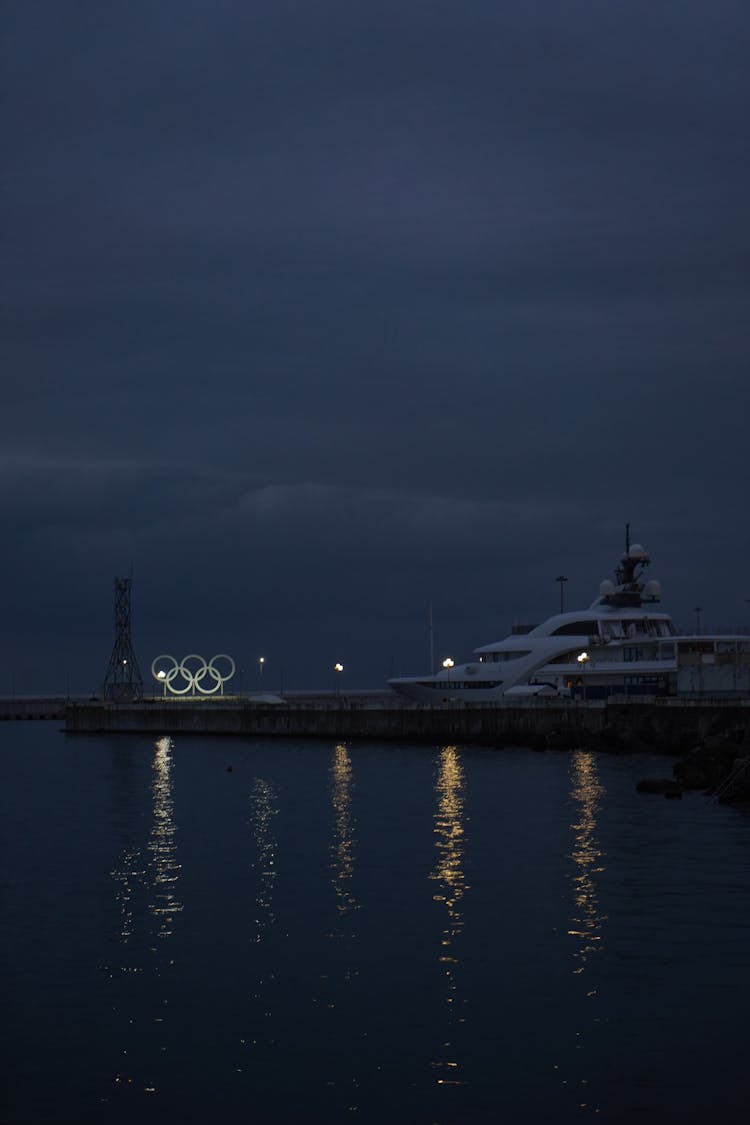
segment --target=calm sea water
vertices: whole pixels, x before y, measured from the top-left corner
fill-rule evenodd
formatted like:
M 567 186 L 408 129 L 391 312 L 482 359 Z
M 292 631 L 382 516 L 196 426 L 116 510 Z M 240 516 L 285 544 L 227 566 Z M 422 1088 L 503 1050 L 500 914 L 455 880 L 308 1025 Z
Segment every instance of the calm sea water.
M 3 1121 L 11 1125 L 72 1122 L 371 1123 L 574 1122 L 743 1121 L 750 966 L 750 817 L 692 795 L 679 802 L 637 795 L 634 785 L 644 775 L 670 775 L 671 759 L 464 748 L 136 737 L 65 737 L 54 723 L 6 724 L 0 731 L 2 782 Z

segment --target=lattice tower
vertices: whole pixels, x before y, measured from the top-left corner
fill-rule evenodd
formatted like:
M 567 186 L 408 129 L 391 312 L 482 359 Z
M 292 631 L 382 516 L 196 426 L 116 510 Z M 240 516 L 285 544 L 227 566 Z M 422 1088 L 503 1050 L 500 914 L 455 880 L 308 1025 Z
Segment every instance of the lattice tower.
M 143 697 L 143 682 L 131 640 L 131 579 L 115 578 L 115 642 L 104 682 L 103 698 L 118 702 L 138 700 Z

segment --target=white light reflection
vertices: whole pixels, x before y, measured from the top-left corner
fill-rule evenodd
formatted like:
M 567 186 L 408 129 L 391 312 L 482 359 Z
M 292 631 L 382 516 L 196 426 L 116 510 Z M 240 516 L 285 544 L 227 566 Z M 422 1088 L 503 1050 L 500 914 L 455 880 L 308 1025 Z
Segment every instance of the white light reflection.
M 180 867 L 176 860 L 176 828 L 173 816 L 171 738 L 165 736 L 156 741 L 152 768 L 153 822 L 148 845 L 150 856 L 149 864 L 153 871 L 152 886 L 153 901 L 149 904 L 149 910 L 159 921 L 158 936 L 164 938 L 172 934 L 175 915 L 183 909 L 175 894 Z
M 577 804 L 576 821 L 570 826 L 573 832 L 573 849 L 570 856 L 576 866 L 573 882 L 575 911 L 568 934 L 576 939 L 577 948 L 575 952 L 576 966 L 573 972 L 578 975 L 585 971 L 589 957 L 600 949 L 602 924 L 607 916 L 600 913 L 598 902 L 595 876 L 605 870 L 600 861 L 602 854 L 595 833 L 599 802 L 606 792 L 598 778 L 594 752 L 577 750 L 572 755 L 572 784 L 571 796 Z
M 277 871 L 276 862 L 277 840 L 272 830 L 274 818 L 278 811 L 275 789 L 265 780 L 256 777 L 250 796 L 252 815 L 251 821 L 257 850 L 257 859 L 253 865 L 259 873 L 259 879 L 256 900 L 258 915 L 255 920 L 257 928 L 255 940 L 259 943 L 262 939 L 262 930 L 276 920 L 273 911 L 273 894 Z
M 134 934 L 134 913 L 132 903 L 134 886 L 141 882 L 144 875 L 140 850 L 136 848 L 124 850 L 117 866 L 110 872 L 111 876 L 119 885 L 116 895 L 116 900 L 120 909 L 120 927 L 119 938 L 122 943 L 127 944 Z
M 356 825 L 351 808 L 354 783 L 353 769 L 350 755 L 344 745 L 337 745 L 334 750 L 331 775 L 332 800 L 334 815 L 334 835 L 331 851 L 332 882 L 337 898 L 337 910 L 340 916 L 345 916 L 358 909 L 359 904 L 351 892 L 350 885 L 354 869 L 354 832 Z
M 456 943 L 462 932 L 464 921 L 460 902 L 469 888 L 465 878 L 463 862 L 465 846 L 464 823 L 464 776 L 457 747 L 447 746 L 441 750 L 436 789 L 438 800 L 434 821 L 435 845 L 438 855 L 437 865 L 429 877 L 438 883 L 438 888 L 433 895 L 433 900 L 444 905 L 446 910 L 439 961 L 444 972 L 445 996 L 449 1028 L 443 1046 L 447 1057 L 431 1064 L 438 1074 L 437 1081 L 439 1085 L 460 1085 L 464 1083 L 460 1076 L 459 1064 L 453 1056 L 455 1052 L 451 1038 L 453 1025 L 465 1023 L 465 1017 L 460 1014 L 456 975 L 458 963 Z

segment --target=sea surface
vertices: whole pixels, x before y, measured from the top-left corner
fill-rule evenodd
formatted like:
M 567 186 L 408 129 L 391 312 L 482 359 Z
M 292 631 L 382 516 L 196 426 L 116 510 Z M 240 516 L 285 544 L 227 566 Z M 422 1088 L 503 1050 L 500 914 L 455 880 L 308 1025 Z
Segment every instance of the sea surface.
M 57 723 L 31 722 L 0 727 L 1 948 L 3 971 L 1 1119 L 6 1125 L 106 1122 L 252 1123 L 462 1125 L 495 1122 L 745 1122 L 750 982 L 750 815 L 692 794 L 679 801 L 636 794 L 639 777 L 671 775 L 671 758 L 462 747 L 220 739 L 211 737 L 65 736 Z

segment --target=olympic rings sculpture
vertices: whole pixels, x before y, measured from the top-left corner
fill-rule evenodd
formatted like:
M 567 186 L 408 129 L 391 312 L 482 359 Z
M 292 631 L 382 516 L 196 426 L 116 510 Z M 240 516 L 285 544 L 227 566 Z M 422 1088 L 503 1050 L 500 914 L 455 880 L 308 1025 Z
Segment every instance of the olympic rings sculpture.
M 236 666 L 232 658 L 225 654 L 217 654 L 208 661 L 196 654 L 190 654 L 178 662 L 176 658 L 169 654 L 162 654 L 152 661 L 151 670 L 154 679 L 164 687 L 164 694 L 183 695 L 191 694 L 211 695 L 223 690 L 223 685 L 235 675 Z M 215 664 L 225 660 L 224 674 Z

